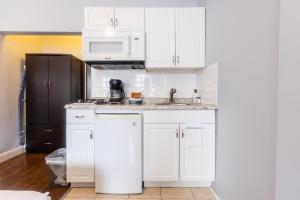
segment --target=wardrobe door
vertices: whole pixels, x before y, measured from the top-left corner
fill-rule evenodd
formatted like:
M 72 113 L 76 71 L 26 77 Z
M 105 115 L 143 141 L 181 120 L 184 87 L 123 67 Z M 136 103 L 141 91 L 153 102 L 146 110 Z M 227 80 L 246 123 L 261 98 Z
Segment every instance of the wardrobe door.
M 49 124 L 65 124 L 65 115 L 66 117 L 64 106 L 70 102 L 70 64 L 71 60 L 70 56 L 64 55 L 62 56 L 49 56 Z
M 48 122 L 48 64 L 48 56 L 30 55 L 26 55 L 26 114 L 27 124 L 47 124 Z

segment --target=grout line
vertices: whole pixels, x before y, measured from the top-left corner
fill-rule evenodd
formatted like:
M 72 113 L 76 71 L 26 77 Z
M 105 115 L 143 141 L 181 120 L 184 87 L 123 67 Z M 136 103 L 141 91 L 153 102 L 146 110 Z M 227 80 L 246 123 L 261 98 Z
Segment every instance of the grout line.
M 160 186 L 160 199 L 162 199 L 162 188 Z
M 191 192 L 193 196 L 193 199 L 196 200 L 195 194 L 194 193 L 191 187 L 190 188 Z

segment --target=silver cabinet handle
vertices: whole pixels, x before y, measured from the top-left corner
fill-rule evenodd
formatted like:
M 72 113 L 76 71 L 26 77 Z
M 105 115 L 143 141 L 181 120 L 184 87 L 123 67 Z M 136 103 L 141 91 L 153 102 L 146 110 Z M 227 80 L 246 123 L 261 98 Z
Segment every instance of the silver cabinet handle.
M 114 21 L 112 17 L 111 19 L 111 25 L 113 28 L 114 25 Z
M 115 21 L 115 26 L 118 26 L 119 22 L 118 23 L 118 18 L 116 18 Z
M 47 87 L 47 81 L 46 79 L 43 83 L 44 86 Z
M 202 130 L 204 128 L 202 127 L 186 127 L 186 129 L 198 129 Z
M 49 142 L 47 142 L 43 144 L 47 145 L 51 145 L 53 143 Z
M 177 63 L 181 62 L 180 61 L 180 57 L 178 55 L 176 59 Z
M 43 131 L 47 132 L 52 132 L 52 130 L 50 129 L 47 129 Z
M 180 137 L 179 136 L 179 131 L 180 130 L 176 129 L 176 138 Z
M 182 128 L 181 132 L 182 136 L 181 134 L 182 138 L 184 138 L 184 130 Z
M 48 86 L 51 87 L 52 83 L 51 79 L 48 83 Z
M 176 64 L 175 63 L 175 56 L 173 54 L 172 59 L 172 63 Z
M 80 115 L 78 115 L 74 117 L 80 119 L 86 117 L 83 115 L 78 116 Z
M 91 130 L 90 137 L 91 141 L 93 138 L 93 134 Z

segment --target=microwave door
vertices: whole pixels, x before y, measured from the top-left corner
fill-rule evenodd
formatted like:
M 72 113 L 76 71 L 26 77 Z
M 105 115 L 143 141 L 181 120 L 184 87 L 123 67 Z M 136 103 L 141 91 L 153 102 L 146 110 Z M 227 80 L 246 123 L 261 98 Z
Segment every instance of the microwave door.
M 84 59 L 92 61 L 93 60 L 129 60 L 131 59 L 129 53 L 129 36 L 118 37 L 114 36 L 105 36 L 101 37 L 85 37 L 84 40 Z

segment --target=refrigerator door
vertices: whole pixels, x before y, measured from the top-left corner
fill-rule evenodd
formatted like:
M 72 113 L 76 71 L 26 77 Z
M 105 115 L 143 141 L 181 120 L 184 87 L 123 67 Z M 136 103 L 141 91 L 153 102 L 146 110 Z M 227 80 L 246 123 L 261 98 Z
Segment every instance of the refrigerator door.
M 140 114 L 97 114 L 95 132 L 95 187 L 97 193 L 126 194 L 135 193 L 142 193 L 142 118 Z

